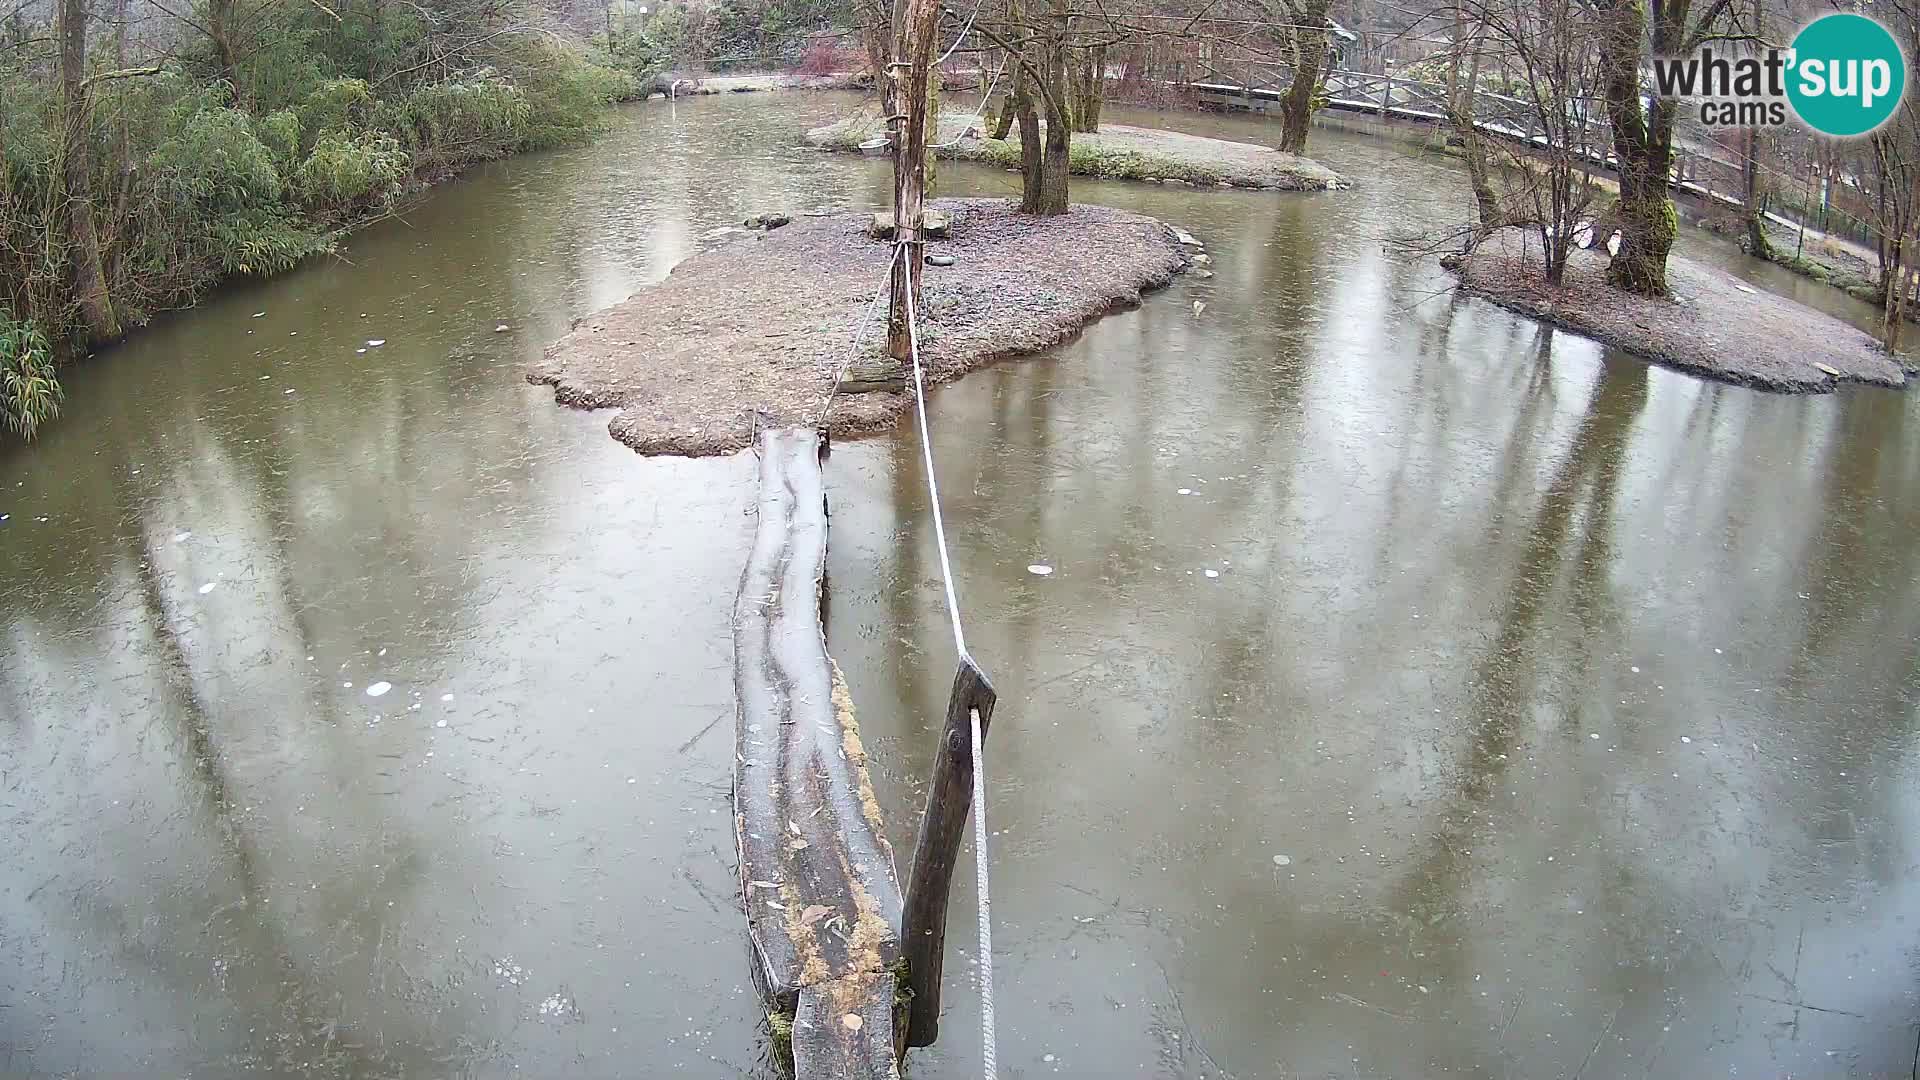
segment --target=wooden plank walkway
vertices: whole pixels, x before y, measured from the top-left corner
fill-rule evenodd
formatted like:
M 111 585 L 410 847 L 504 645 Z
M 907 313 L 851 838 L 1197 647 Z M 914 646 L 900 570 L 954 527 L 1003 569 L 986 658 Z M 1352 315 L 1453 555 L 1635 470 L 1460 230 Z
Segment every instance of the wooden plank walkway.
M 769 429 L 759 435 L 758 525 L 735 608 L 736 694 L 735 820 L 743 904 L 748 922 L 756 983 L 764 996 L 778 1046 L 790 1031 L 792 1065 L 799 1080 L 826 1078 L 897 1079 L 905 1031 L 896 1021 L 902 899 L 891 848 L 884 836 L 846 683 L 826 651 L 821 606 L 828 522 L 822 468 L 826 445 L 817 430 Z

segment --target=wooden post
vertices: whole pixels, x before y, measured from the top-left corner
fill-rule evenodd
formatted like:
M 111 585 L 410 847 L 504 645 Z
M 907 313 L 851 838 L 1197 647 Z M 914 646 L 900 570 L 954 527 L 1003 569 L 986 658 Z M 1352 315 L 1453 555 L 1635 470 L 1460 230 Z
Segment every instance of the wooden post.
M 961 655 L 935 759 L 931 784 L 915 851 L 903 913 L 902 956 L 907 962 L 911 997 L 907 1027 L 907 1046 L 930 1046 L 937 1038 L 941 996 L 946 921 L 950 883 L 970 808 L 974 770 L 971 748 L 971 710 L 979 711 L 981 738 L 985 739 L 996 699 L 994 688 L 969 655 Z
M 907 298 L 910 289 L 917 305 L 924 260 L 924 242 L 921 237 L 929 122 L 928 105 L 932 53 L 940 8 L 938 0 L 909 0 L 908 9 L 896 28 L 895 58 L 886 75 L 893 86 L 892 147 L 894 158 L 894 239 L 905 245 L 900 258 L 893 263 L 890 281 L 888 353 L 891 358 L 904 364 L 908 359 Z

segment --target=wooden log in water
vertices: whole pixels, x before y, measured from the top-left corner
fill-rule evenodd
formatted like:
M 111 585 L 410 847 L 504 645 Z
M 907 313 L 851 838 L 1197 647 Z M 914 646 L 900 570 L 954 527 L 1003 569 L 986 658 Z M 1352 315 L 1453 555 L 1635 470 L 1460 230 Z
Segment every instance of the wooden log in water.
M 981 738 L 985 739 L 996 699 L 994 688 L 970 656 L 961 655 L 935 760 L 929 794 L 916 844 L 901 934 L 911 994 L 906 1034 L 907 1046 L 930 1046 L 937 1038 L 944 959 L 944 945 L 950 885 L 972 799 L 974 770 L 970 711 L 979 710 Z
M 768 429 L 759 435 L 760 479 L 757 528 L 735 609 L 737 719 L 734 790 L 741 896 L 747 917 L 756 984 L 764 994 L 777 1044 L 790 1032 L 791 1061 L 799 1080 L 823 1078 L 897 1079 L 901 1042 L 895 1017 L 901 895 L 845 682 L 826 651 L 820 614 L 827 528 L 822 462 L 826 443 L 814 429 Z

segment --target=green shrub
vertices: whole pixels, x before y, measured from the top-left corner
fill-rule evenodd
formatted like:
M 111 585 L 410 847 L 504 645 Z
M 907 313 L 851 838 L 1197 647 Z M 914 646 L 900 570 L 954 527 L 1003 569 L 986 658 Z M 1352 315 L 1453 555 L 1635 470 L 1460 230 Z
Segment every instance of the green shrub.
M 218 259 L 218 270 L 225 275 L 270 275 L 290 269 L 304 258 L 331 250 L 330 238 L 302 222 L 289 212 L 277 209 L 254 209 L 223 215 L 205 224 L 204 231 L 194 239 L 204 242 Z
M 632 78 L 586 61 L 579 53 L 540 40 L 523 43 L 534 51 L 527 61 L 530 73 L 519 81 L 530 109 L 523 148 L 551 147 L 579 142 L 606 129 L 610 123 L 609 104 L 634 92 Z
M 544 32 L 488 32 L 480 25 L 536 24 L 538 12 L 514 0 L 491 0 L 487 7 L 333 4 L 265 4 L 250 9 L 238 34 L 233 87 L 202 34 L 190 34 L 158 73 L 95 83 L 87 135 L 95 152 L 90 209 L 99 226 L 101 265 L 115 312 L 131 327 L 158 311 L 190 303 L 225 276 L 275 273 L 330 247 L 336 232 L 385 204 L 413 178 L 526 149 L 580 141 L 607 126 L 610 102 L 632 96 L 674 54 L 656 37 L 638 32 L 590 46 Z M 56 55 L 48 37 L 0 50 L 0 433 L 30 433 L 59 409 L 53 357 L 89 344 L 72 292 L 72 255 L 65 227 Z M 682 11 L 659 24 L 671 34 L 691 25 Z
M 32 324 L 15 320 L 6 310 L 0 308 L 0 426 L 24 438 L 32 438 L 39 426 L 57 416 L 62 392 L 54 376 L 54 356 L 46 337 Z
M 265 8 L 262 13 L 270 18 L 278 15 L 280 20 L 263 28 L 239 71 L 248 107 L 263 113 L 303 106 L 317 87 L 339 78 L 340 72 L 364 70 L 353 66 L 342 67 L 320 47 L 329 39 L 321 28 L 286 19 L 287 15 L 296 13 L 287 8 Z M 318 9 L 311 8 L 296 12 L 303 17 L 310 12 L 318 15 Z M 349 19 L 354 26 L 365 24 L 366 19 Z
M 300 161 L 301 141 L 301 126 L 297 114 L 289 109 L 283 109 L 268 115 L 257 122 L 255 129 L 256 136 L 268 149 L 278 172 L 283 176 L 290 176 Z
M 358 78 L 330 79 L 312 90 L 297 108 L 301 129 L 310 138 L 316 140 L 323 133 L 329 131 L 351 131 L 363 126 L 374 111 L 376 103 L 366 82 Z
M 429 168 L 501 157 L 515 150 L 525 137 L 532 110 L 521 90 L 501 80 L 439 82 L 419 87 L 402 97 L 382 103 L 375 113 L 374 123 L 393 134 L 421 168 Z
M 152 155 L 151 166 L 174 203 L 191 203 L 216 211 L 268 206 L 279 203 L 283 189 L 272 151 L 255 136 L 248 115 L 236 109 L 218 108 L 192 113 L 176 135 L 161 142 Z
M 352 137 L 340 132 L 326 132 L 319 139 L 292 179 L 293 193 L 301 204 L 311 209 L 335 211 L 386 203 L 409 175 L 409 158 L 393 137 L 379 131 Z

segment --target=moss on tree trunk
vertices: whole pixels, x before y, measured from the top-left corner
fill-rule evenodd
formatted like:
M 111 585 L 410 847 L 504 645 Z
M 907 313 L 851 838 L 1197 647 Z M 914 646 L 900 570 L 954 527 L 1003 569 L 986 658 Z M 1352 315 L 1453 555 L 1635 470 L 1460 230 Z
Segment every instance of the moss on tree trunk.
M 1659 98 L 1648 111 L 1641 101 L 1640 70 L 1647 30 L 1647 11 L 1643 0 L 1606 0 L 1599 44 L 1599 72 L 1618 165 L 1620 196 L 1617 211 L 1622 241 L 1609 266 L 1608 278 L 1615 286 L 1641 295 L 1656 296 L 1667 293 L 1666 266 L 1677 232 L 1677 213 L 1668 187 L 1674 161 L 1672 144 L 1676 110 L 1673 98 Z M 1663 13 L 1663 24 L 1656 28 L 1656 46 L 1670 48 L 1685 20 L 1685 10 Z
M 61 0 L 59 11 L 61 58 L 62 176 L 68 262 L 74 298 L 91 340 L 104 341 L 118 337 L 121 329 L 104 274 L 97 228 L 94 217 L 92 145 L 89 136 L 89 106 L 86 79 L 86 26 L 89 16 L 86 0 Z
M 1289 153 L 1302 154 L 1306 147 L 1316 93 L 1329 57 L 1327 22 L 1330 0 L 1309 0 L 1295 8 L 1297 24 L 1293 30 L 1293 71 L 1292 80 L 1281 104 L 1283 130 L 1279 149 Z
M 1086 50 L 1073 75 L 1072 128 L 1075 132 L 1097 133 L 1099 129 L 1105 85 L 1106 46 L 1095 46 Z
M 990 131 L 990 137 L 996 140 L 1005 140 L 1009 135 L 1016 120 L 1016 100 L 1024 93 L 1025 73 L 1016 60 L 1009 60 L 1009 76 L 1011 80 L 1007 94 L 996 106 Z

